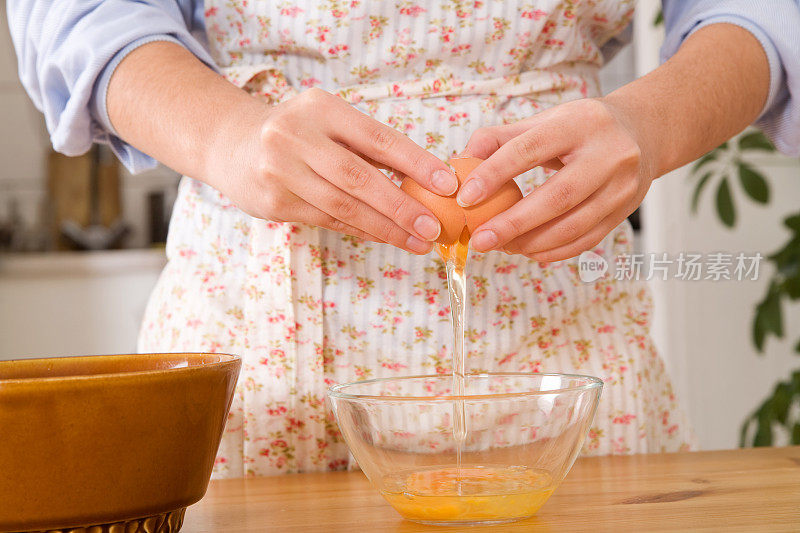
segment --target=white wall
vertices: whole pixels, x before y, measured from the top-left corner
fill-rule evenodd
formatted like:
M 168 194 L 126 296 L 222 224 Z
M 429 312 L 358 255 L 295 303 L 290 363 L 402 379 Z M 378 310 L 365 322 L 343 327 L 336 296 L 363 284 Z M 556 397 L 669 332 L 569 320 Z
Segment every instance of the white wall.
M 0 191 L 0 218 L 5 218 L 12 189 L 20 202 L 24 217 L 29 220 L 35 219 L 40 201 L 43 197 L 42 180 L 45 170 L 45 157 L 49 144 L 42 116 L 34 107 L 18 79 L 17 72 L 16 59 L 8 30 L 7 16 L 5 5 L 0 10 L 0 117 L 4 117 L 0 123 Z
M 81 253 L 34 254 L 0 258 L 0 360 L 16 358 L 135 352 L 138 332 L 147 299 L 165 261 L 162 250 Z
M 782 342 L 768 341 L 765 355 L 757 355 L 751 339 L 751 323 L 755 305 L 763 297 L 770 271 L 764 270 L 757 281 L 726 282 L 669 280 L 651 282 L 656 302 L 654 336 L 696 431 L 700 446 L 705 449 L 737 447 L 741 423 L 772 389 L 777 381 L 788 376 L 791 370 L 800 368 L 800 358 L 791 351 L 800 334 L 800 306 L 785 310 L 785 330 L 789 340 Z M 736 183 L 733 190 L 738 211 L 738 224 L 733 230 L 726 229 L 717 219 L 713 203 L 715 184 L 710 184 L 704 192 L 697 217 L 691 214 L 689 208 L 693 182 L 687 181 L 688 169 L 680 169 L 656 181 L 648 194 L 643 210 L 644 251 L 667 252 L 673 257 L 680 252 L 712 253 L 720 251 L 770 254 L 785 242 L 788 235 L 780 223 L 787 214 L 800 209 L 800 163 L 777 155 L 753 160 L 772 185 L 772 199 L 768 207 L 759 207 L 744 198 Z M 658 41 L 650 23 L 659 2 L 644 0 L 639 3 L 636 50 L 639 75 L 658 65 Z

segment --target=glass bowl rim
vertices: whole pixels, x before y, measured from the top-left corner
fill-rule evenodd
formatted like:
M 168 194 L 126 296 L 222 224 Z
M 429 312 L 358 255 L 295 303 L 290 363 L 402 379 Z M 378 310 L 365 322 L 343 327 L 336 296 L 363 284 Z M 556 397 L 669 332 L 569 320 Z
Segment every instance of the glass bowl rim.
M 593 376 L 580 374 L 560 373 L 504 372 L 483 372 L 466 374 L 466 378 L 477 377 L 543 377 L 552 376 L 583 379 L 588 382 L 581 385 L 543 391 L 530 391 L 492 394 L 432 396 L 383 396 L 364 394 L 355 394 L 343 392 L 343 389 L 357 385 L 394 381 L 401 381 L 419 379 L 441 379 L 451 377 L 446 374 L 417 375 L 385 378 L 376 378 L 345 383 L 331 386 L 327 392 L 328 396 L 339 399 L 381 401 L 435 402 L 461 400 L 483 400 L 531 397 L 582 391 L 598 388 L 602 389 L 604 383 L 600 378 Z

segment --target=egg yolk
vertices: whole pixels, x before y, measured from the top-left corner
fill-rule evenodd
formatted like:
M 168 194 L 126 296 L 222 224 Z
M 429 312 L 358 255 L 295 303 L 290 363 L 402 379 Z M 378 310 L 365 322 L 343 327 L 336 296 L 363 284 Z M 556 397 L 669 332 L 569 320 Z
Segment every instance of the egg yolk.
M 406 519 L 419 521 L 442 522 L 504 521 L 524 518 L 534 515 L 551 495 L 555 487 L 551 476 L 546 472 L 525 467 L 491 466 L 465 466 L 460 468 L 452 467 L 430 469 L 390 475 L 384 481 L 383 497 Z
M 465 266 L 468 254 L 470 235 L 468 228 L 464 227 L 458 240 L 450 244 L 443 244 L 437 243 L 436 248 L 437 252 L 443 261 L 454 260 L 462 270 Z

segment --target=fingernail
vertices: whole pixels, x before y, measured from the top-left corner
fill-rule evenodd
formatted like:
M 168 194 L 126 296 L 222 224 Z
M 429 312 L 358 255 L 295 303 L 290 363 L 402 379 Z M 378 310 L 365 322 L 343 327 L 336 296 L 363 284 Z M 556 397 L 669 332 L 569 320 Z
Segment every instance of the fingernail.
M 406 244 L 407 248 L 417 253 L 421 254 L 425 254 L 429 252 L 432 248 L 432 244 L 418 239 L 412 235 L 407 239 Z
M 456 192 L 458 188 L 458 181 L 455 175 L 445 170 L 436 170 L 431 177 L 432 184 L 437 193 L 444 196 L 449 196 Z
M 476 203 L 483 194 L 483 186 L 481 180 L 474 178 L 466 183 L 461 189 L 457 197 L 457 203 L 462 207 L 468 207 Z
M 420 236 L 429 241 L 433 241 L 437 239 L 441 231 L 441 226 L 439 222 L 432 217 L 427 215 L 421 215 L 416 218 L 413 225 L 414 229 Z
M 483 230 L 478 232 L 471 238 L 471 242 L 473 249 L 479 252 L 484 251 L 488 251 L 496 245 L 498 241 L 497 235 L 492 230 Z

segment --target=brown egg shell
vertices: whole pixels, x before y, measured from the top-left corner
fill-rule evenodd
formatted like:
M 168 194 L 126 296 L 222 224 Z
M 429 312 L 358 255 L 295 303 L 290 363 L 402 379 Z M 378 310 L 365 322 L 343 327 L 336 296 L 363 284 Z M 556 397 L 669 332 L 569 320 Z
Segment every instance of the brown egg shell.
M 506 210 L 523 198 L 522 194 L 516 183 L 512 180 L 505 183 L 495 194 L 478 204 L 465 208 L 460 208 L 464 211 L 466 225 L 471 235 L 480 226 L 498 214 Z M 484 160 L 474 157 L 455 157 L 450 159 L 449 163 L 454 169 L 460 185 L 464 183 L 469 174 Z
M 506 183 L 493 196 L 474 206 L 463 208 L 456 203 L 455 194 L 445 197 L 429 191 L 410 178 L 404 178 L 401 184 L 401 189 L 427 207 L 441 223 L 442 230 L 436 242 L 445 245 L 454 243 L 458 240 L 465 226 L 471 234 L 481 225 L 493 217 L 509 208 L 522 198 L 522 194 L 517 185 L 513 180 Z M 459 182 L 459 186 L 464 183 L 467 177 L 483 160 L 475 157 L 455 157 L 450 159 L 449 163 L 454 170 Z
M 431 192 L 420 185 L 410 178 L 405 177 L 401 184 L 401 189 L 427 207 L 441 223 L 442 229 L 436 242 L 442 244 L 451 244 L 457 240 L 466 224 L 464 210 L 456 203 L 455 194 L 448 197 L 441 196 Z

